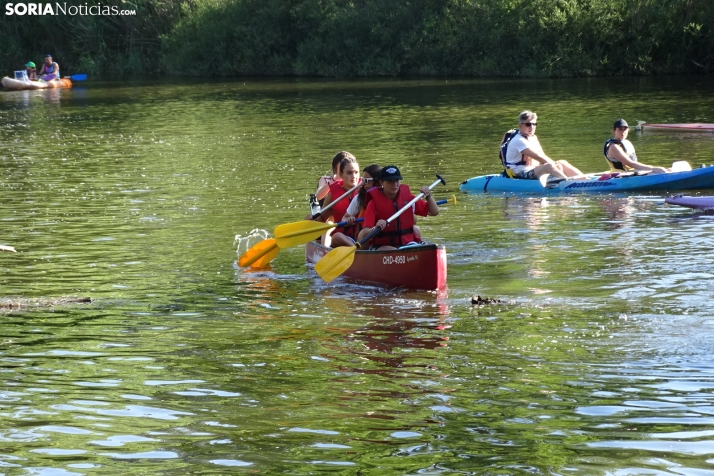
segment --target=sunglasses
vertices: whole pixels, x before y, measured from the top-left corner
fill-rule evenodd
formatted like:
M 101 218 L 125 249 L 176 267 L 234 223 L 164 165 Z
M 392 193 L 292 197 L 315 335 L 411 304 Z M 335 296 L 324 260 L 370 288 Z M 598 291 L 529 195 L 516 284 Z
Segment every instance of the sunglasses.
M 529 127 L 533 126 L 533 127 L 537 126 L 537 123 L 535 122 L 527 122 L 523 123 L 520 123 L 527 127 Z

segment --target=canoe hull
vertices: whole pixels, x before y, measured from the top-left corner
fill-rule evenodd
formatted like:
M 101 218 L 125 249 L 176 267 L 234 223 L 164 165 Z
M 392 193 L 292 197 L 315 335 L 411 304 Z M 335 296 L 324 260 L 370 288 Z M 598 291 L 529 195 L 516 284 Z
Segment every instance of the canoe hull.
M 666 203 L 690 208 L 699 209 L 714 209 L 714 196 L 691 197 L 687 196 L 677 196 L 673 197 L 667 197 L 665 200 Z
M 650 124 L 644 123 L 639 126 L 642 130 L 674 131 L 693 132 L 710 132 L 714 131 L 714 124 L 708 123 L 691 123 L 669 124 Z
M 372 251 L 360 250 L 356 251 L 354 262 L 343 275 L 352 279 L 377 283 L 391 287 L 397 287 L 420 290 L 434 290 L 443 288 L 446 284 L 447 270 L 447 261 L 445 247 L 434 244 L 430 244 L 389 251 Z M 314 264 L 333 249 L 314 241 L 306 244 L 306 260 Z
M 664 191 L 687 190 L 714 189 L 714 166 L 708 166 L 687 171 L 662 174 L 632 175 L 602 180 L 598 180 L 598 176 L 592 175 L 588 179 L 574 180 L 565 180 L 544 188 L 538 180 L 513 179 L 497 175 L 489 175 L 474 177 L 463 182 L 460 186 L 460 190 L 467 193 L 515 193 L 536 194 L 614 193 L 648 191 Z
M 22 81 L 7 77 L 2 78 L 2 84 L 5 90 L 27 90 L 48 89 L 67 88 L 71 88 L 72 84 L 71 80 L 67 78 L 63 78 L 58 81 Z

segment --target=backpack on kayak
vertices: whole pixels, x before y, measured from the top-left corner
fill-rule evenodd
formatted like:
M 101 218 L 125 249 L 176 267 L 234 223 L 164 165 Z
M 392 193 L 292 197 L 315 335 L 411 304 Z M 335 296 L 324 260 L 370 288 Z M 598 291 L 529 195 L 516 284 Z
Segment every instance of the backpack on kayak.
M 515 176 L 514 172 L 508 166 L 506 158 L 507 149 L 510 142 L 520 130 L 515 128 L 507 131 L 504 135 L 501 141 L 499 157 L 504 168 L 503 175 L 513 179 Z

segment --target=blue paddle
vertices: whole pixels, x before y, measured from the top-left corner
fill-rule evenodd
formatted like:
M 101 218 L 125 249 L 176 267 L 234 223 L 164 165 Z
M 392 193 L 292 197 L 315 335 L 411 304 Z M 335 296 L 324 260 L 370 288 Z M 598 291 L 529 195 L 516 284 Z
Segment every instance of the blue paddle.
M 67 76 L 65 77 L 75 81 L 83 81 L 87 79 L 87 75 L 85 74 L 74 74 L 76 75 Z M 41 80 L 42 79 L 46 81 L 54 80 L 57 76 L 54 74 L 49 74 L 51 75 L 47 75 L 41 76 Z

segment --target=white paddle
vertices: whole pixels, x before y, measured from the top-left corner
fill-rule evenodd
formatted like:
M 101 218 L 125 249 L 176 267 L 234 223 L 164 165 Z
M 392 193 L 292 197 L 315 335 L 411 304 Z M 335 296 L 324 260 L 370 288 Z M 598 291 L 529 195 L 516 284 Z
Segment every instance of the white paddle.
M 546 173 L 542 175 L 538 178 L 538 179 L 541 185 L 545 188 L 547 185 L 548 178 L 550 177 L 550 174 Z
M 686 161 L 674 161 L 671 167 L 672 172 L 678 172 L 691 171 L 692 169 L 691 165 Z

